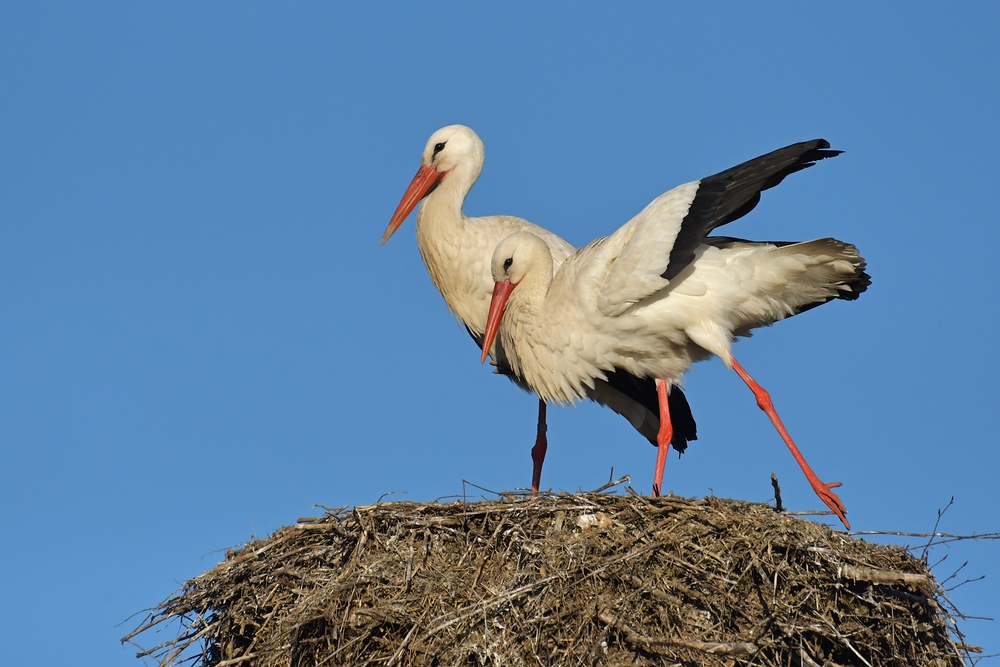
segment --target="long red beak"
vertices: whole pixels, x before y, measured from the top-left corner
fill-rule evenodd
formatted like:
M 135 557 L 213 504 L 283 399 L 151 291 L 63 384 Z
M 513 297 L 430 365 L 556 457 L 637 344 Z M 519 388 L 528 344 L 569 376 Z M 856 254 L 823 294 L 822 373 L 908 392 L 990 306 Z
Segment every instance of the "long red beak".
M 511 284 L 509 280 L 495 282 L 484 336 L 481 359 L 481 363 L 484 363 L 491 349 L 504 313 L 507 302 L 517 284 Z
M 433 188 L 447 172 L 437 172 L 433 165 L 431 166 L 421 166 L 411 182 L 390 221 L 380 243 L 384 244 L 404 221 L 416 206 Z

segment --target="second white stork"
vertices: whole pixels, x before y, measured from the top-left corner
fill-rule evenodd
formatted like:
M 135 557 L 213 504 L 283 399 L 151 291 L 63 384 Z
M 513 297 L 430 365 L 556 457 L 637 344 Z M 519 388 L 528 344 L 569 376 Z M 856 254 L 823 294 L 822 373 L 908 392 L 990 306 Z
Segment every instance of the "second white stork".
M 761 191 L 776 185 L 786 176 L 839 153 L 821 139 L 785 147 L 708 178 L 682 185 L 658 197 L 624 227 L 565 258 L 556 271 L 548 247 L 531 233 L 519 232 L 501 241 L 492 256 L 491 268 L 495 283 L 483 347 L 486 351 L 497 337 L 513 370 L 545 401 L 566 404 L 586 395 L 589 387 L 609 369 L 624 369 L 636 377 L 655 378 L 661 408 L 654 495 L 658 495 L 672 432 L 669 412 L 664 409 L 672 389 L 694 362 L 717 355 L 744 380 L 794 456 L 818 496 L 848 526 L 845 506 L 832 490 L 840 483 L 824 483 L 813 473 L 779 419 L 768 394 L 731 355 L 733 338 L 835 299 L 855 300 L 871 282 L 855 246 L 828 238 L 801 243 L 763 242 L 708 236 L 712 230 L 745 215 L 758 203 Z
M 555 268 L 576 249 L 560 237 L 524 219 L 503 215 L 469 218 L 462 213 L 464 200 L 481 173 L 485 157 L 485 146 L 473 129 L 460 125 L 451 125 L 435 131 L 426 143 L 420 167 L 394 213 L 382 238 L 383 245 L 422 200 L 416 222 L 417 245 L 433 283 L 444 298 L 448 307 L 486 354 L 493 356 L 498 372 L 506 375 L 523 388 L 529 388 L 506 362 L 502 346 L 482 346 L 493 285 L 489 260 L 498 243 L 510 234 L 521 231 L 533 233 L 545 245 Z M 620 368 L 607 368 L 582 394 L 623 416 L 655 447 L 660 429 L 660 412 L 655 384 L 651 378 L 639 378 Z M 689 440 L 696 440 L 696 426 L 685 396 L 678 390 L 670 395 L 669 410 L 674 428 L 671 438 L 675 448 L 683 453 Z M 533 448 L 532 495 L 538 491 L 542 465 L 547 447 L 545 402 L 540 399 L 536 442 Z

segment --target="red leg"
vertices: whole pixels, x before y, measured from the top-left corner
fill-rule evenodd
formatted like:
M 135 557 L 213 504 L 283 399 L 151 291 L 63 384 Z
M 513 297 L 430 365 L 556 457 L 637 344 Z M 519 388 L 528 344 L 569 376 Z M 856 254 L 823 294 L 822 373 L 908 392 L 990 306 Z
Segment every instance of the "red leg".
M 668 404 L 668 396 L 669 388 L 666 380 L 656 380 L 658 398 L 660 422 L 660 427 L 657 437 L 657 443 L 658 449 L 656 467 L 654 476 L 653 491 L 652 495 L 656 497 L 660 495 L 663 473 L 673 433 Z
M 547 449 L 547 443 L 546 432 L 547 428 L 546 421 L 546 405 L 544 401 L 539 400 L 539 406 L 537 432 L 536 441 L 534 446 L 531 451 L 533 463 L 532 486 L 531 494 L 532 498 L 536 497 L 539 489 L 542 466 Z
M 839 498 L 831 489 L 841 486 L 840 482 L 823 483 L 813 472 L 801 454 L 783 425 L 775 410 L 769 394 L 750 376 L 736 360 L 732 358 L 732 367 L 754 393 L 759 407 L 766 413 L 809 481 L 814 491 L 819 497 L 841 520 L 849 531 L 850 525 L 845 516 L 847 510 Z

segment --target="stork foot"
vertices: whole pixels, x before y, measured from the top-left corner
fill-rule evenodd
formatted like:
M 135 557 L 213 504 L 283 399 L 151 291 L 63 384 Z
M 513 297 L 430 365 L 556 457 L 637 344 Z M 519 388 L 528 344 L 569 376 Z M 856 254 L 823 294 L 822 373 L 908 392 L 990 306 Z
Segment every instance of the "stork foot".
M 838 496 L 831 489 L 842 486 L 841 482 L 823 483 L 817 478 L 813 477 L 809 481 L 815 493 L 842 522 L 849 531 L 851 526 L 846 518 L 847 509 Z

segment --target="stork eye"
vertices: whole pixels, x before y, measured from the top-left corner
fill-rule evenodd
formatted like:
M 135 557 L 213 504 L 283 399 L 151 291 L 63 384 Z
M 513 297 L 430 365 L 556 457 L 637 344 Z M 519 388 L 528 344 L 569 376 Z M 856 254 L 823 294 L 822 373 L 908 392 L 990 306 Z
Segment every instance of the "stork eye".
M 503 268 L 506 273 L 507 272 L 512 264 L 512 258 L 508 258 L 504 261 Z
M 432 160 L 438 153 L 444 149 L 446 142 L 440 142 L 436 144 L 435 145 L 433 151 L 432 158 Z

